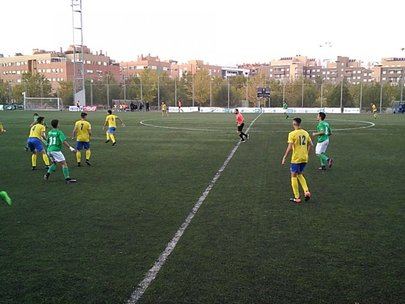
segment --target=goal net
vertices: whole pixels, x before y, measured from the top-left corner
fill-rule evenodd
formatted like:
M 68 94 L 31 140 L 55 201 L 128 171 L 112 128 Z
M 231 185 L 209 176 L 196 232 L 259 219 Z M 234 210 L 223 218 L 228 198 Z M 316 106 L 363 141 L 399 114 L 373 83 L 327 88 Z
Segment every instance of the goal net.
M 31 97 L 25 97 L 24 100 L 24 110 L 46 110 L 50 111 L 55 110 L 61 110 L 62 108 L 62 103 L 60 98 L 51 98 Z

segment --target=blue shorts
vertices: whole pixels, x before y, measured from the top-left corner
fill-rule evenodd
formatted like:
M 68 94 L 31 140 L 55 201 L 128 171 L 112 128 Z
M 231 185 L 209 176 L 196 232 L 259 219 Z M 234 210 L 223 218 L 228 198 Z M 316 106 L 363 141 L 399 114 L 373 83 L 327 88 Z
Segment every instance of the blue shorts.
M 28 148 L 29 148 L 31 152 L 39 152 L 39 153 L 43 151 L 44 150 L 43 145 L 40 139 L 32 137 L 30 137 L 27 142 Z
M 290 169 L 291 173 L 295 173 L 299 174 L 303 172 L 306 165 L 306 163 L 292 163 Z
M 109 127 L 107 131 L 109 133 L 114 133 L 116 130 L 116 128 L 114 127 Z
M 76 148 L 79 151 L 84 149 L 85 150 L 91 149 L 90 148 L 90 142 L 77 141 Z

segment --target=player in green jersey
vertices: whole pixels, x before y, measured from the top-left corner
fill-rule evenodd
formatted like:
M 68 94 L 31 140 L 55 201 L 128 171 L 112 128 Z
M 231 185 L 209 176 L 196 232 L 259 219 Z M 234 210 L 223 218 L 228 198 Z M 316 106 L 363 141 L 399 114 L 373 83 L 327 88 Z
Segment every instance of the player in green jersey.
M 48 133 L 48 147 L 47 151 L 49 156 L 52 161 L 52 163 L 44 177 L 45 181 L 49 179 L 51 173 L 55 172 L 58 163 L 62 166 L 62 170 L 66 183 L 70 184 L 71 183 L 75 183 L 77 180 L 70 178 L 69 169 L 64 156 L 62 150 L 63 145 L 70 149 L 71 152 L 76 152 L 76 150 L 67 142 L 67 138 L 63 132 L 58 128 L 59 120 L 51 120 L 52 129 Z
M 326 115 L 324 112 L 320 112 L 317 117 L 318 123 L 317 128 L 316 126 L 317 131 L 312 134 L 315 137 L 317 137 L 317 143 L 315 151 L 320 160 L 321 165 L 318 170 L 326 170 L 327 164 L 330 169 L 333 164 L 333 159 L 326 155 L 326 151 L 329 144 L 329 138 L 331 134 L 331 129 L 329 123 L 325 121 Z
M 286 117 L 284 118 L 288 119 L 289 118 L 288 111 L 288 105 L 285 100 L 284 102 L 283 100 L 283 108 L 285 112 Z

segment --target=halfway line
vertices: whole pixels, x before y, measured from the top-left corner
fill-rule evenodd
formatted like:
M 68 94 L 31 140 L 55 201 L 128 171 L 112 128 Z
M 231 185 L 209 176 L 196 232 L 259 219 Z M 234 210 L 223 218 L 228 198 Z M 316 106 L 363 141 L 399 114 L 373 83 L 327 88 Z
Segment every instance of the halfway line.
M 165 263 L 167 259 L 175 248 L 180 239 L 191 222 L 191 221 L 201 206 L 227 166 L 230 161 L 233 157 L 242 142 L 238 141 L 234 148 L 233 148 L 221 167 L 216 173 L 202 194 L 199 198 L 190 212 L 162 253 L 160 255 L 153 265 L 146 274 L 144 278 L 138 285 L 132 294 L 126 304 L 136 304 L 156 277 L 158 273 Z M 256 121 L 262 114 L 261 112 L 250 124 L 246 132 L 247 133 Z

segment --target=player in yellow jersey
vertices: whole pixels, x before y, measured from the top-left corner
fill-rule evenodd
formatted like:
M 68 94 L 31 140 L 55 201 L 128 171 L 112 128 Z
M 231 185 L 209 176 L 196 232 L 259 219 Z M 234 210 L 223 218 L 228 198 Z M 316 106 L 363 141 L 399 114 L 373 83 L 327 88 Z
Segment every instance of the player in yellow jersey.
M 44 123 L 44 117 L 38 117 L 36 124 L 32 125 L 30 129 L 30 133 L 27 142 L 28 147 L 32 153 L 32 170 L 36 170 L 37 162 L 37 158 L 38 154 L 41 154 L 44 162 L 47 168 L 49 167 L 50 163 L 49 159 L 44 149 L 42 141 L 46 141 L 46 137 L 45 133 L 46 129 Z
M 91 166 L 90 161 L 91 154 L 90 145 L 90 139 L 92 134 L 91 131 L 91 124 L 87 120 L 87 113 L 83 112 L 81 115 L 81 119 L 75 122 L 74 128 L 72 134 L 72 139 L 76 138 L 77 142 L 76 149 L 76 156 L 78 167 L 82 166 L 81 165 L 81 150 L 85 149 L 85 161 L 88 166 Z
M 163 100 L 162 102 L 161 108 L 162 112 L 162 117 L 165 116 L 167 117 L 168 115 L 168 109 L 166 104 Z
M 11 206 L 12 202 L 11 198 L 10 197 L 6 191 L 1 190 L 0 193 L 0 199 L 1 199 L 9 205 Z M 3 132 L 4 134 L 6 131 L 2 123 L 0 121 L 0 136 Z
M 0 133 L 5 133 L 6 131 L 6 129 L 4 127 L 2 122 L 0 122 Z
M 291 184 L 294 195 L 294 197 L 289 200 L 298 204 L 301 203 L 299 188 L 300 183 L 304 193 L 305 201 L 308 201 L 311 197 L 311 193 L 310 193 L 305 179 L 303 173 L 306 163 L 307 165 L 309 151 L 313 145 L 312 141 L 308 132 L 301 128 L 301 118 L 293 118 L 293 125 L 294 131 L 290 132 L 288 136 L 288 145 L 282 160 L 282 164 L 284 165 L 286 161 L 288 155 L 292 150 L 291 167 Z
M 110 142 L 110 140 L 112 141 L 112 145 L 115 146 L 116 144 L 116 140 L 114 135 L 117 126 L 116 123 L 117 119 L 121 124 L 124 128 L 125 126 L 125 125 L 121 119 L 117 116 L 113 114 L 111 110 L 108 110 L 108 114 L 106 117 L 103 129 L 104 130 L 105 130 L 107 126 L 108 128 L 106 132 L 106 143 Z
M 377 106 L 373 103 L 371 103 L 371 109 L 375 120 L 377 117 L 377 110 L 378 112 Z

